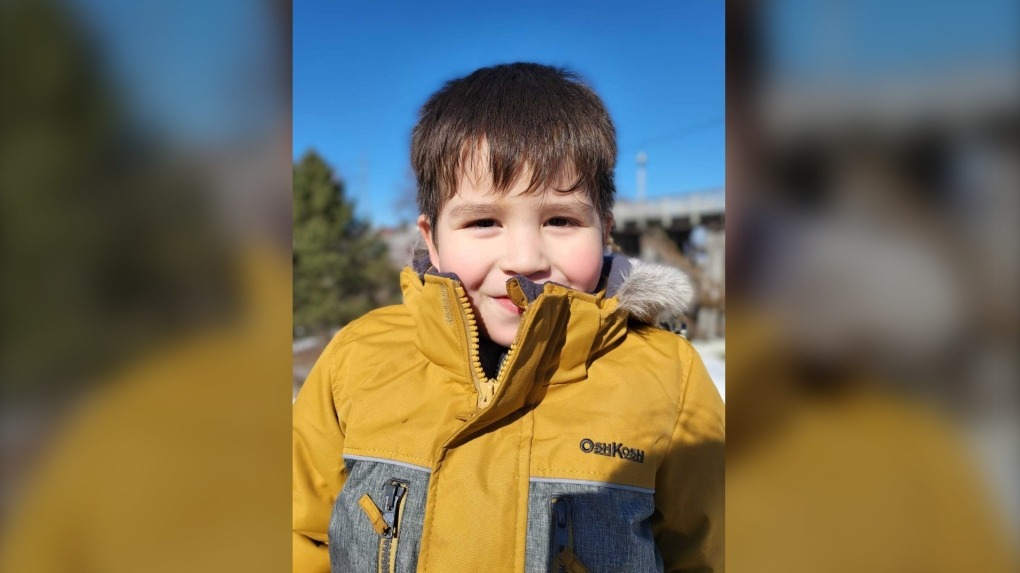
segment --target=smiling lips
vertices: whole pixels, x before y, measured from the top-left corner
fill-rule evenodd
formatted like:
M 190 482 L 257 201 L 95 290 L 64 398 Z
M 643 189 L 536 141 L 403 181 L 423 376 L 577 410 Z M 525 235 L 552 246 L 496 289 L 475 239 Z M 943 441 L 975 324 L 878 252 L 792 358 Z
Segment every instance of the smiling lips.
M 494 300 L 503 308 L 514 315 L 518 315 L 522 314 L 523 310 L 511 301 L 510 297 L 494 297 Z

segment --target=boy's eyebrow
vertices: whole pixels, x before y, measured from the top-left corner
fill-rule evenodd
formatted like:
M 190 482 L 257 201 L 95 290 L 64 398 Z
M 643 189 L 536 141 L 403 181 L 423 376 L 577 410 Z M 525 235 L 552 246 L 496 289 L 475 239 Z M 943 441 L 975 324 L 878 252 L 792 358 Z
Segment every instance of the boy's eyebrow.
M 547 210 L 562 213 L 579 218 L 583 218 L 593 213 L 594 207 L 589 204 L 581 203 L 574 201 L 562 202 L 548 203 L 543 207 Z
M 503 214 L 504 208 L 500 201 L 490 203 L 466 203 L 452 207 L 449 216 L 458 219 L 474 219 L 495 217 Z M 560 213 L 579 218 L 585 218 L 593 212 L 594 207 L 589 204 L 581 203 L 574 201 L 556 201 L 543 205 L 543 211 Z
M 503 209 L 498 203 L 466 203 L 451 208 L 450 217 L 470 219 L 491 217 L 500 214 Z

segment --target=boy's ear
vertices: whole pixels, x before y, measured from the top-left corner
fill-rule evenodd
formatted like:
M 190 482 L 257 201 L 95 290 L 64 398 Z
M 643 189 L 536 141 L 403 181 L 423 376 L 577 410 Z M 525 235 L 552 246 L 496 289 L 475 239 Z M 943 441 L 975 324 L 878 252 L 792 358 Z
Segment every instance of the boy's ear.
M 439 259 L 438 254 L 433 237 L 433 228 L 424 214 L 420 214 L 417 223 L 423 239 L 428 249 L 430 261 L 433 267 L 442 272 L 438 263 Z
M 603 244 L 604 248 L 608 244 L 611 237 L 611 233 L 614 223 L 614 219 L 611 214 L 606 217 L 604 225 L 603 240 Z

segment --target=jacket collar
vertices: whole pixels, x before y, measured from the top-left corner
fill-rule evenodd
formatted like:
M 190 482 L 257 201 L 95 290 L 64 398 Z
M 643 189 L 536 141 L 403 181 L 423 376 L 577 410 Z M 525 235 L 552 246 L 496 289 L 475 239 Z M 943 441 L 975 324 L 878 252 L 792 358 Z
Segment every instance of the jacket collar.
M 516 377 L 524 371 L 532 371 L 536 379 L 553 384 L 578 381 L 585 378 L 591 357 L 616 343 L 626 334 L 628 318 L 654 324 L 660 316 L 682 314 L 693 292 L 684 274 L 676 269 L 629 260 L 621 256 L 605 258 L 601 283 L 596 294 L 585 293 L 554 283 L 537 284 L 520 275 L 507 280 L 507 291 L 512 300 L 524 309 L 521 325 L 504 368 L 501 379 Z M 421 257 L 401 274 L 401 284 L 405 302 L 418 324 L 416 339 L 419 350 L 434 364 L 471 383 L 485 378 L 477 358 L 478 327 L 464 288 L 455 275 L 438 272 L 428 264 L 428 257 Z

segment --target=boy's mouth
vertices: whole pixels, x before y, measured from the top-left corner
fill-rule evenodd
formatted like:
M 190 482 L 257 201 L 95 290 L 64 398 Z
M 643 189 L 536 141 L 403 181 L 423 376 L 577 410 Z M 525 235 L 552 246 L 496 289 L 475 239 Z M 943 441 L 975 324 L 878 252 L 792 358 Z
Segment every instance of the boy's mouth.
M 524 311 L 522 309 L 512 302 L 512 300 L 508 297 L 494 297 L 494 300 L 503 308 L 509 312 L 515 315 L 519 315 Z

